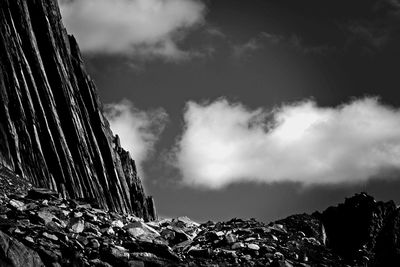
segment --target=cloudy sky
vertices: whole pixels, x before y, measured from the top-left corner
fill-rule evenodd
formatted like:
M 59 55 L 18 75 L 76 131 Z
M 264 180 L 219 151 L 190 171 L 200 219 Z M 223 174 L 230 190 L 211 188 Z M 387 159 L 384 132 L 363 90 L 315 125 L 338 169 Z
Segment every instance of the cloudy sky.
M 59 0 L 64 21 L 68 31 L 77 37 L 89 72 L 96 83 L 114 132 L 120 135 L 122 145 L 130 151 L 138 164 L 147 192 L 155 196 L 159 214 L 163 216 L 186 215 L 197 220 L 220 220 L 235 217 L 254 217 L 268 222 L 294 213 L 320 210 L 360 191 L 366 191 L 383 200 L 393 199 L 400 203 L 400 58 L 400 0 L 330 0 L 326 1 L 252 0 Z

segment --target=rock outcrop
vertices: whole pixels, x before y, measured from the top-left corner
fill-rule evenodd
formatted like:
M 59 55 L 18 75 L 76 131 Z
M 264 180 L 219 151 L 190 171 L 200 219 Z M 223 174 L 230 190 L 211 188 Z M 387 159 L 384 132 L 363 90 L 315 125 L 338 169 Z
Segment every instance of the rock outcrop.
M 195 222 L 186 217 L 182 217 L 145 222 L 140 218 L 134 216 L 109 212 L 94 208 L 88 203 L 57 198 L 52 191 L 31 187 L 27 193 L 22 193 L 12 189 L 18 194 L 0 194 L 0 250 L 2 243 L 1 237 L 5 237 L 3 244 L 17 244 L 14 249 L 21 252 L 22 259 L 18 259 L 17 253 L 1 253 L 9 250 L 7 245 L 0 252 L 0 262 L 8 262 L 10 266 L 23 266 L 19 263 L 29 264 L 34 261 L 46 266 L 190 266 L 345 266 L 343 259 L 322 243 L 323 237 L 321 223 L 311 215 L 296 215 L 274 223 L 266 224 L 252 219 L 248 220 L 236 218 L 226 222 L 208 222 L 201 224 Z M 7 183 L 8 179 L 0 175 L 0 180 Z
M 56 0 L 2 0 L 0 7 L 0 266 L 121 266 L 303 266 L 400 266 L 400 209 L 392 202 L 378 202 L 365 193 L 357 194 L 335 207 L 311 214 L 297 214 L 269 224 L 251 219 L 234 219 L 224 222 L 196 223 L 185 217 L 157 220 L 153 198 L 146 196 L 134 162 L 127 151 L 121 147 L 118 136 L 114 136 L 104 116 L 94 83 L 86 73 L 77 43 L 73 37 L 68 35 L 63 25 Z
M 57 0 L 2 0 L 0 7 L 0 167 L 8 169 L 38 187 L 48 188 L 59 192 L 63 197 L 86 200 L 108 210 L 134 214 L 147 220 L 155 219 L 155 210 L 153 200 L 145 195 L 141 182 L 136 171 L 135 163 L 114 139 L 108 123 L 102 112 L 102 107 L 97 94 L 95 85 L 86 72 L 78 46 L 74 37 L 68 35 L 62 23 Z
M 384 266 L 389 266 L 394 263 L 396 266 L 400 266 L 400 209 L 398 209 L 386 219 L 386 223 L 379 234 L 376 240 L 375 253 L 376 257 L 375 262 L 376 260 L 377 265 Z
M 17 266 L 36 267 L 40 267 L 45 266 L 41 260 L 40 256 L 36 252 L 29 248 L 28 248 L 20 242 L 4 233 L 0 230 L 0 266 L 7 267 Z
M 10 172 L 0 172 L 0 185 L 7 185 L 0 188 L 0 266 L 7 266 L 62 266 L 100 266 L 104 267 L 157 266 L 281 266 L 289 267 L 338 266 L 376 267 L 381 266 L 400 266 L 400 210 L 393 206 L 391 202 L 378 202 L 366 194 L 357 194 L 335 207 L 331 207 L 320 213 L 294 215 L 268 224 L 254 219 L 244 219 L 236 218 L 223 222 L 214 222 L 210 221 L 200 224 L 184 216 L 173 219 L 163 219 L 147 222 L 135 216 L 102 210 L 82 201 L 61 198 L 57 193 L 47 189 L 33 187 L 23 179 Z
M 369 262 L 369 266 L 390 266 L 383 264 L 390 262 L 396 266 L 400 265 L 400 243 L 398 240 L 400 232 L 400 224 L 399 210 L 393 201 L 384 202 L 380 201 L 376 201 L 373 197 L 364 193 L 360 193 L 350 198 L 346 198 L 345 202 L 334 207 L 330 207 L 321 213 L 315 213 L 314 216 L 320 219 L 326 230 L 327 240 L 327 246 L 340 255 L 349 263 L 362 261 L 363 259 Z

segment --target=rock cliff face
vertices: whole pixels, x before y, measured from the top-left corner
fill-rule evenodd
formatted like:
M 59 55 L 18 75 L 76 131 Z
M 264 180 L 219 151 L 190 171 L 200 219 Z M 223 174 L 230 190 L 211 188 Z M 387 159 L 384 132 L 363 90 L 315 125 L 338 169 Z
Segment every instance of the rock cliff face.
M 327 246 L 340 255 L 349 262 L 365 259 L 368 259 L 372 266 L 400 266 L 400 249 L 399 235 L 400 209 L 398 209 L 393 201 L 384 202 L 376 200 L 365 193 L 360 193 L 350 198 L 346 198 L 345 202 L 334 207 L 330 207 L 321 213 L 315 213 L 314 216 L 320 219 L 326 230 L 327 240 Z
M 345 202 L 335 207 L 330 207 L 322 213 L 321 217 L 327 232 L 330 237 L 329 244 L 330 246 L 345 256 L 351 256 L 361 248 L 364 246 L 366 249 L 371 250 L 375 248 L 376 239 L 388 216 L 396 210 L 396 206 L 393 201 L 387 203 L 381 202 L 376 202 L 373 197 L 363 194 L 359 194 L 354 197 L 345 199 Z
M 108 123 L 104 117 L 94 83 L 86 73 L 77 43 L 73 37 L 68 35 L 62 23 L 57 0 L 2 0 L 0 7 L 0 167 L 9 169 L 36 186 L 49 188 L 55 190 L 65 197 L 87 200 L 97 204 L 101 207 L 113 211 L 133 213 L 146 219 L 155 219 L 155 211 L 152 199 L 145 196 L 141 182 L 137 175 L 135 164 L 127 152 L 123 150 L 113 136 Z

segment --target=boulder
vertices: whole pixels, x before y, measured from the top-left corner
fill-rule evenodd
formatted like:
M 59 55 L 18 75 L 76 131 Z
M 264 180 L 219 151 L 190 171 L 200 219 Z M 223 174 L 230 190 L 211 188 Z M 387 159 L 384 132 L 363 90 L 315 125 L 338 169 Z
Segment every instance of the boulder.
M 59 193 L 58 193 L 55 191 L 45 188 L 33 188 L 29 190 L 28 193 L 27 197 L 31 199 L 36 200 L 43 199 L 41 200 L 48 199 L 46 200 L 56 199 L 59 197 Z
M 9 202 L 9 204 L 12 208 L 17 210 L 20 211 L 24 210 L 25 208 L 25 204 L 22 202 L 17 200 L 11 199 Z
M 125 229 L 132 237 L 141 239 L 150 240 L 160 236 L 160 234 L 155 230 L 144 223 L 140 221 L 136 221 L 136 222 L 129 223 L 124 226 L 123 229 Z
M 0 266 L 9 267 L 39 267 L 44 266 L 42 261 L 37 252 L 25 246 L 25 245 L 1 231 L 0 232 Z

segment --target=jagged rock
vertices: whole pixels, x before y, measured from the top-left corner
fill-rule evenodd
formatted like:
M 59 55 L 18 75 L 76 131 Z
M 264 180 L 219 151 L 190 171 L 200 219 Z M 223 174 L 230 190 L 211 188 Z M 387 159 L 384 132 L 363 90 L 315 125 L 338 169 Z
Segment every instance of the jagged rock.
M 126 262 L 129 260 L 130 256 L 130 255 L 127 249 L 119 247 L 111 247 L 108 252 L 110 257 L 114 263 L 122 262 Z
M 89 262 L 91 266 L 100 267 L 111 267 L 113 266 L 108 263 L 104 262 L 99 259 L 93 259 L 89 261 Z
M 83 213 L 78 211 L 76 212 L 74 212 L 73 215 L 74 218 L 81 218 L 83 215 Z
M 271 265 L 271 267 L 293 267 L 293 263 L 292 265 L 289 261 L 283 260 L 276 260 L 278 261 L 274 261 Z
M 135 163 L 127 152 L 115 141 L 107 121 L 103 115 L 101 106 L 94 83 L 86 73 L 81 55 L 75 39 L 68 35 L 62 23 L 57 0 L 3 0 L 0 7 L 0 178 L 7 175 L 9 183 L 0 185 L 0 190 L 14 188 L 16 193 L 25 193 L 30 188 L 29 184 L 17 188 L 25 180 L 37 187 L 54 190 L 63 197 L 82 199 L 109 210 L 134 213 L 148 221 L 156 217 L 153 198 L 145 196 L 141 182 L 137 174 Z M 36 189 L 30 192 L 30 197 L 50 199 L 51 193 Z
M 182 216 L 175 219 L 173 219 L 172 224 L 173 225 L 180 228 L 194 227 L 198 227 L 200 224 L 196 222 L 185 216 Z
M 155 238 L 160 236 L 160 234 L 155 230 L 144 223 L 139 221 L 129 223 L 123 227 L 132 237 L 146 240 L 150 240 L 155 239 Z
M 80 219 L 71 219 L 70 224 L 70 229 L 75 233 L 79 233 L 83 232 L 83 231 L 85 227 L 84 221 Z
M 120 220 L 114 220 L 116 221 L 112 221 L 111 226 L 114 227 L 122 228 L 124 225 L 122 221 Z
M 247 248 L 249 248 L 249 249 L 258 251 L 260 248 L 257 244 L 247 244 Z
M 100 242 L 96 239 L 92 239 L 90 242 L 90 246 L 95 249 L 98 249 L 100 246 Z
M 0 266 L 9 267 L 19 267 L 23 266 L 30 267 L 39 267 L 44 265 L 39 256 L 36 252 L 22 244 L 22 243 L 0 231 Z
M 34 241 L 32 237 L 28 236 L 26 236 L 25 239 L 27 241 L 30 243 L 34 243 Z
M 304 237 L 313 237 L 321 243 L 326 245 L 326 233 L 325 228 L 323 224 L 318 217 L 312 215 L 304 214 L 296 214 L 298 215 L 293 215 L 286 218 L 278 221 L 282 225 L 287 229 L 293 231 L 297 230 L 299 237 L 303 238 Z
M 202 248 L 194 246 L 188 250 L 188 255 L 190 255 L 197 258 L 198 257 L 205 258 L 209 258 L 211 255 L 211 250 L 207 248 Z
M 225 238 L 228 244 L 230 244 L 235 243 L 237 239 L 236 235 L 235 235 L 231 233 L 230 233 L 226 235 Z
M 32 186 L 28 181 L 22 178 L 14 172 L 8 169 L 3 167 L 1 163 L 1 156 L 0 159 L 0 200 L 4 200 L 5 194 L 14 195 L 14 196 L 19 195 L 24 195 Z M 2 141 L 0 136 L 0 145 L 3 140 Z M 1 149 L 1 144 L 0 146 L 0 151 Z M 1 127 L 0 130 L 1 132 Z
M 17 198 L 26 208 L 20 211 L 10 210 L 5 213 L 0 212 L 0 229 L 22 242 L 28 247 L 37 251 L 44 264 L 48 266 L 107 266 L 129 266 L 133 265 L 156 266 L 297 266 L 386 266 L 398 260 L 400 217 L 398 209 L 387 217 L 375 240 L 375 248 L 372 252 L 364 247 L 354 253 L 351 262 L 344 259 L 329 247 L 330 233 L 325 231 L 320 220 L 321 213 L 293 215 L 281 220 L 267 224 L 254 220 L 234 219 L 225 222 L 197 224 L 189 219 L 164 219 L 147 223 L 139 218 L 130 215 L 104 211 L 74 200 L 52 199 L 45 203 L 41 200 L 34 200 L 27 197 Z M 2 205 L 9 206 L 12 198 L 5 196 Z M 355 196 L 361 200 L 370 198 L 363 196 Z M 377 205 L 381 206 L 380 202 L 371 201 Z M 358 204 L 354 207 L 365 207 Z M 325 245 L 323 239 L 328 240 Z M 75 214 L 79 214 L 77 219 Z
M 45 199 L 49 200 L 51 199 L 55 199 L 59 197 L 59 195 L 56 191 L 50 190 L 46 188 L 33 188 L 29 190 L 28 193 L 27 197 L 31 199 L 37 200 L 40 199 Z
M 130 261 L 128 262 L 130 267 L 145 267 L 145 265 L 143 261 L 135 260 Z M 140 257 L 139 255 L 138 257 Z
M 58 241 L 58 237 L 52 234 L 50 234 L 46 232 L 45 233 L 44 231 L 43 236 L 54 241 Z
M 21 211 L 25 209 L 25 204 L 23 202 L 16 200 L 13 199 L 9 201 L 9 205 L 13 208 L 17 210 Z
M 172 244 L 174 242 L 175 238 L 175 231 L 171 229 L 167 228 L 165 229 L 163 229 L 160 233 L 160 235 L 170 243 Z
M 52 219 L 56 219 L 56 216 L 52 214 L 52 213 L 47 210 L 42 210 L 38 212 L 37 215 L 44 224 L 48 224 L 54 220 Z
M 237 243 L 232 244 L 231 248 L 235 250 L 242 248 L 246 247 L 245 246 L 244 243 L 240 242 L 235 242 Z
M 386 223 L 377 237 L 375 251 L 376 255 L 375 262 L 376 266 L 400 266 L 400 210 L 398 207 L 397 210 L 387 218 Z M 363 258 L 366 262 L 370 261 L 369 257 L 364 256 L 368 259 Z
M 346 198 L 345 202 L 335 207 L 330 207 L 320 214 L 316 214 L 321 220 L 326 229 L 327 241 L 327 245 L 344 257 L 350 262 L 356 258 L 358 259 L 365 255 L 373 258 L 373 254 L 378 236 L 385 224 L 396 209 L 396 204 L 392 201 L 386 202 L 378 202 L 371 196 L 364 193 L 360 193 L 350 198 Z

